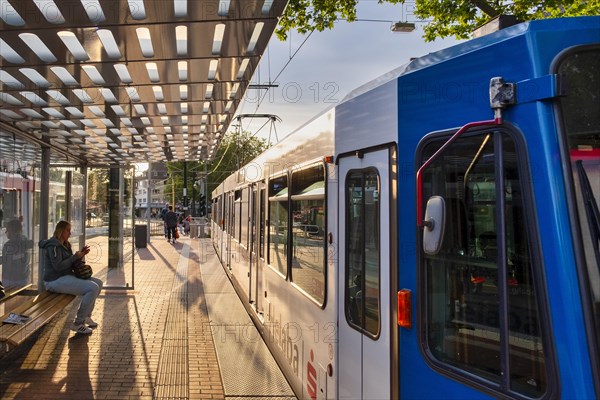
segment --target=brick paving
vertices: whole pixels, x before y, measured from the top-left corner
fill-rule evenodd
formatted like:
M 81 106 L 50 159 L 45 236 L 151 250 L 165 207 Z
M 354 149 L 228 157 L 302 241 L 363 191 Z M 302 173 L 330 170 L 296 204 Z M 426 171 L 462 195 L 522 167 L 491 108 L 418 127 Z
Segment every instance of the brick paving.
M 76 335 L 68 329 L 77 309 L 77 300 L 23 344 L 0 358 L 0 398 L 45 400 L 70 399 L 159 399 L 156 383 L 166 378 L 157 376 L 160 370 L 169 372 L 169 365 L 159 365 L 168 324 L 171 297 L 177 272 L 183 246 L 190 245 L 185 289 L 180 292 L 186 296 L 183 309 L 186 313 L 187 333 L 187 349 L 179 356 L 186 357 L 187 376 L 183 377 L 174 372 L 170 382 L 185 382 L 185 392 L 167 397 L 174 399 L 224 399 L 225 395 L 209 322 L 200 269 L 199 241 L 183 238 L 175 247 L 159 237 L 154 237 L 147 248 L 138 250 L 135 263 L 135 290 L 103 292 L 97 300 L 93 317 L 100 325 L 90 336 Z

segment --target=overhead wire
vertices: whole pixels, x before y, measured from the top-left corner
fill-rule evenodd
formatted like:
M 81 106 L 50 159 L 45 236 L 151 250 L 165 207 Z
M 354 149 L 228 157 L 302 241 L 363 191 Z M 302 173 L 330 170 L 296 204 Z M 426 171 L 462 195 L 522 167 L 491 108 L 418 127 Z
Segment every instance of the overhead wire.
M 289 41 L 289 58 L 285 65 L 282 68 L 274 79 L 271 79 L 271 69 L 270 48 L 267 48 L 268 65 L 267 63 L 269 79 L 269 84 L 276 82 L 279 77 L 284 71 L 295 57 L 300 50 L 305 44 L 314 32 L 314 30 L 309 32 L 298 48 L 292 53 L 292 40 Z M 358 18 L 353 21 L 356 22 L 374 22 L 393 23 L 393 20 L 371 19 L 364 19 Z M 257 111 L 268 93 L 269 89 L 267 89 L 262 97 L 259 101 L 256 107 L 255 111 Z M 347 21 L 346 19 L 340 18 L 340 21 Z M 290 31 L 290 38 L 292 34 Z
M 216 166 L 206 175 L 209 175 L 217 171 L 217 169 L 220 165 L 228 151 L 232 143 L 232 141 L 229 141 L 228 145 Z
M 289 58 L 285 65 L 281 69 L 275 77 L 274 79 L 271 79 L 271 66 L 270 47 L 267 48 L 267 61 L 268 74 L 269 78 L 268 83 L 271 84 L 276 81 L 288 66 L 315 31 L 314 30 L 309 32 L 298 48 L 292 53 L 292 43 L 291 38 L 292 32 L 289 33 L 290 37 L 289 44 Z M 393 23 L 393 20 L 371 19 L 364 19 L 358 18 L 353 21 L 356 22 L 372 22 Z M 267 89 L 261 98 L 260 95 L 255 109 L 255 113 L 257 113 L 265 98 L 268 94 L 270 89 Z M 252 123 L 254 118 L 250 118 L 247 124 L 247 127 Z M 254 136 L 267 124 L 265 123 L 256 133 L 251 136 Z M 259 84 L 260 82 L 260 64 L 259 66 Z M 341 18 L 340 21 L 348 21 L 345 19 Z M 240 124 L 242 123 L 240 120 Z
M 270 58 L 270 49 L 267 49 L 268 60 L 268 64 L 269 84 L 276 82 L 279 77 L 284 71 L 295 57 L 311 36 L 314 31 L 311 31 L 305 38 L 297 49 L 291 55 L 291 39 L 290 42 L 290 55 L 288 60 L 278 73 L 274 79 L 271 79 Z M 257 112 L 268 93 L 270 89 L 267 89 L 263 95 L 259 99 L 257 105 L 255 109 L 255 113 Z M 253 119 L 250 119 L 247 126 L 251 123 Z

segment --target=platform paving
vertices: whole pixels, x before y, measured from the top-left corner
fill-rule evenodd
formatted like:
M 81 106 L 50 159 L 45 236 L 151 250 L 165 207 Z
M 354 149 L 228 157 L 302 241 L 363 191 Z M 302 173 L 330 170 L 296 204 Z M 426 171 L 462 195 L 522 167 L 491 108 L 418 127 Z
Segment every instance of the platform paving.
M 191 239 L 184 237 L 174 245 L 161 238 L 153 237 L 148 247 L 136 250 L 135 271 L 135 290 L 105 291 L 98 298 L 93 316 L 100 326 L 89 336 L 76 335 L 68 329 L 75 314 L 77 302 L 65 310 L 23 344 L 0 357 L 0 399 L 46 400 L 69 399 L 223 399 L 245 398 L 293 399 L 293 393 L 266 349 L 239 300 L 235 301 L 232 289 L 207 239 Z M 244 328 L 251 340 L 223 340 L 224 324 Z M 254 385 L 230 385 L 228 376 L 246 370 L 257 376 L 249 379 Z M 240 359 L 230 355 L 243 350 L 254 365 L 240 365 Z M 226 296 L 227 302 L 218 300 L 220 296 Z M 229 313 L 227 309 L 235 309 L 235 313 Z M 205 283 L 203 273 L 209 279 Z

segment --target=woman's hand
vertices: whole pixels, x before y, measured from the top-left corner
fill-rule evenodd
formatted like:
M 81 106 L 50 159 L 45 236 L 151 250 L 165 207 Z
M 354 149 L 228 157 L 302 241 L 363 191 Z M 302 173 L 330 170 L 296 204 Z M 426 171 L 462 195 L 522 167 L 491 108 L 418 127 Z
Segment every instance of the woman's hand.
M 84 256 L 90 252 L 90 247 L 86 245 L 87 246 L 84 246 L 82 250 L 76 252 L 75 255 L 76 257 L 80 259 L 84 257 Z

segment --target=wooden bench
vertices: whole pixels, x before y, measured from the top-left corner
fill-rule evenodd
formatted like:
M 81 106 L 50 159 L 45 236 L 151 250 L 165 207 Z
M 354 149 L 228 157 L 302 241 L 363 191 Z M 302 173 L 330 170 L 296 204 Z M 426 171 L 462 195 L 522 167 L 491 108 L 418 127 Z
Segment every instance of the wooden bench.
M 16 286 L 4 286 L 4 290 L 5 294 L 4 296 L 0 298 L 0 302 L 4 302 L 10 298 L 30 289 L 32 285 L 33 284 L 26 284 L 28 285 Z
M 1 317 L 0 321 L 4 321 L 10 313 L 14 313 L 31 317 L 28 321 L 23 324 L 11 324 L 2 322 L 0 329 L 0 342 L 6 343 L 6 351 L 10 345 L 17 346 L 22 343 L 72 302 L 76 296 L 68 294 L 46 292 L 32 297 L 16 307 Z

